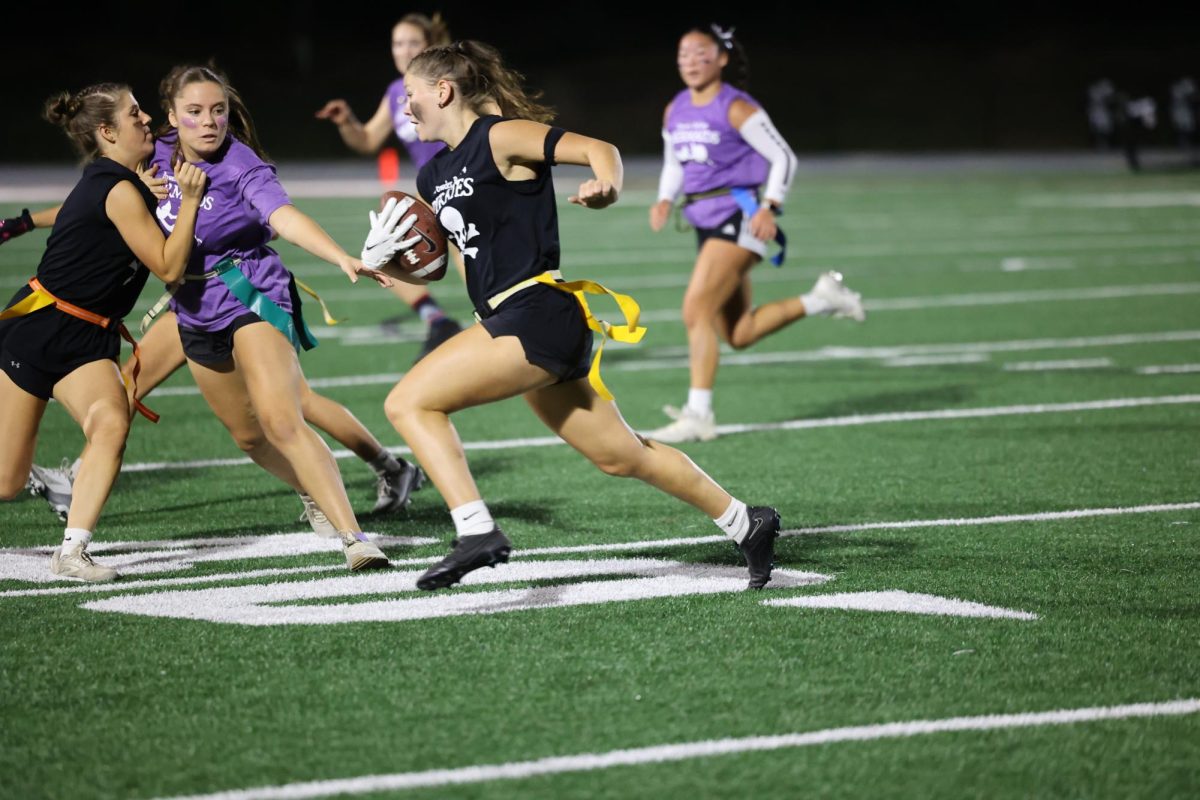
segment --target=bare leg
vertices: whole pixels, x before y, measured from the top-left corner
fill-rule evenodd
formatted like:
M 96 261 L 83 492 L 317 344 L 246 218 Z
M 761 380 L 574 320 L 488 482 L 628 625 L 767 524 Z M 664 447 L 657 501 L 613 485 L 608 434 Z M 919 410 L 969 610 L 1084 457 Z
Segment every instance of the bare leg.
M 37 433 L 47 402 L 26 392 L 15 384 L 6 373 L 0 371 L 0 430 L 4 430 L 5 446 L 4 458 L 0 459 L 0 499 L 12 499 L 22 491 L 27 481 L 35 450 Z
M 80 468 L 75 480 L 66 527 L 93 531 L 119 471 L 129 430 L 128 404 L 119 369 L 113 361 L 101 360 L 86 364 L 72 372 L 55 385 L 54 395 L 81 427 L 87 440 Z
M 527 362 L 520 342 L 514 337 L 507 336 L 494 339 L 481 325 L 475 325 L 447 342 L 417 363 L 394 388 L 385 402 L 386 415 L 407 443 L 451 509 L 480 498 L 480 493 L 470 473 L 461 441 L 448 416 L 455 411 L 523 394 L 531 389 L 550 384 L 555 379 L 548 372 Z
M 568 383 L 549 386 L 526 393 L 525 398 L 531 407 L 548 427 L 608 475 L 637 478 L 701 510 L 711 518 L 720 517 L 733 498 L 682 452 L 664 444 L 640 438 L 625 422 L 615 404 L 600 398 L 585 378 Z

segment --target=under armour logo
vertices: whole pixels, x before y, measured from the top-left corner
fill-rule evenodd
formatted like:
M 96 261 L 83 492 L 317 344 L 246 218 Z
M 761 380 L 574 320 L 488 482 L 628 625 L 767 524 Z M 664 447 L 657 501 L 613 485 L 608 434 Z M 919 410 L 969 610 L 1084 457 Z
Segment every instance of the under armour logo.
M 10 361 L 10 365 L 14 368 L 18 369 L 21 367 L 21 363 L 19 362 L 14 361 Z

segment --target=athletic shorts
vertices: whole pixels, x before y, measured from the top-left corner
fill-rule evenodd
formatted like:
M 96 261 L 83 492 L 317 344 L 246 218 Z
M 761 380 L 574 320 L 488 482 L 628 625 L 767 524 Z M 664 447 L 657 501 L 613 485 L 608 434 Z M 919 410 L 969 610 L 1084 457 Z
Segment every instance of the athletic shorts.
M 750 233 L 748 220 L 744 216 L 743 212 L 739 209 L 719 225 L 711 228 L 696 228 L 698 247 L 702 247 L 706 240 L 712 238 L 728 241 L 761 257 L 766 254 L 766 242 L 757 238 Z
M 198 363 L 209 366 L 226 362 L 232 358 L 234 334 L 241 328 L 254 323 L 263 321 L 257 314 L 249 311 L 235 318 L 229 326 L 217 331 L 205 331 L 186 328 L 180 324 L 179 331 L 185 354 L 188 358 Z M 301 301 L 295 282 L 294 276 L 289 276 L 289 289 L 292 305 L 292 319 L 298 330 L 304 330 Z
M 548 286 L 536 284 L 513 295 L 480 322 L 492 337 L 515 336 L 523 347 L 527 361 L 550 372 L 562 383 L 586 377 L 590 369 L 593 340 L 592 334 L 574 296 Z
M 93 361 L 110 360 L 115 364 L 120 353 L 120 338 L 115 325 L 105 329 L 50 307 L 22 316 L 0 322 L 0 367 L 20 389 L 40 399 L 49 400 L 57 383 L 75 370 Z M 22 286 L 7 305 L 13 305 L 31 293 L 28 286 Z
M 217 331 L 202 331 L 179 326 L 179 332 L 184 352 L 188 359 L 207 366 L 217 365 L 232 360 L 234 334 L 243 327 L 263 321 L 257 314 L 248 311 L 237 317 L 226 327 Z

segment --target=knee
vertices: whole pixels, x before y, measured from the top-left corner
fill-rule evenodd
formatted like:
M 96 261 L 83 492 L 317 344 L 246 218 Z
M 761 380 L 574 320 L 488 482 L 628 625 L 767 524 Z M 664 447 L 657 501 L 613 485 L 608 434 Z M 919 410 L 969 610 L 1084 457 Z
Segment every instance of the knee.
M 735 331 L 732 335 L 728 337 L 727 342 L 732 349 L 740 351 L 748 348 L 753 344 L 755 340 L 744 334 L 740 334 Z
M 682 320 L 685 327 L 690 330 L 702 325 L 708 324 L 711 318 L 706 305 L 698 300 L 690 296 L 685 298 L 682 308 Z
M 623 451 L 606 453 L 592 459 L 594 465 L 605 474 L 613 477 L 626 478 L 635 478 L 641 475 L 641 458 L 639 453 L 622 450 Z
M 7 501 L 16 498 L 25 488 L 28 477 L 28 474 L 24 475 L 11 474 L 5 472 L 0 474 L 0 501 Z
M 397 386 L 387 397 L 384 404 L 384 411 L 387 418 L 396 430 L 403 435 L 406 428 L 410 427 L 421 410 L 419 404 L 415 399 L 413 393 L 400 390 Z
M 116 449 L 123 452 L 129 430 L 130 418 L 127 408 L 115 403 L 96 404 L 88 411 L 83 424 L 83 431 L 90 445 Z
M 258 422 L 263 436 L 272 443 L 278 446 L 289 443 L 299 435 L 301 428 L 304 424 L 302 417 L 290 410 L 280 409 L 271 411 L 258 417 Z
M 266 441 L 266 437 L 262 428 L 257 425 L 250 425 L 237 429 L 231 429 L 230 433 L 235 443 L 243 452 L 250 453 L 260 448 Z

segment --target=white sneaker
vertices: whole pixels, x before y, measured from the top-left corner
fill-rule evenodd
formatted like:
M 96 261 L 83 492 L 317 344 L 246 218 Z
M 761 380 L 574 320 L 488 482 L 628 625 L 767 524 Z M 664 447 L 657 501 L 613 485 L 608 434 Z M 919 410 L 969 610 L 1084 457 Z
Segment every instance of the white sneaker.
M 669 405 L 663 407 L 663 413 L 675 420 L 670 424 L 645 434 L 646 438 L 666 443 L 678 443 L 696 441 L 710 441 L 717 438 L 714 414 L 710 411 L 702 414 L 686 406 L 681 409 Z
M 376 546 L 370 542 L 365 534 L 360 532 L 344 532 L 339 534 L 349 570 L 358 571 L 366 569 L 376 569 L 389 567 L 390 563 L 386 555 Z
M 305 494 L 298 494 L 303 504 L 303 510 L 298 519 L 309 523 L 316 535 L 327 538 L 338 537 L 338 531 L 312 498 Z
M 102 582 L 111 581 L 117 578 L 118 574 L 116 570 L 95 563 L 84 548 L 69 552 L 63 554 L 61 546 L 53 554 L 51 560 L 51 570 L 53 574 L 89 582 Z
M 29 477 L 26 486 L 33 495 L 43 497 L 60 519 L 65 522 L 71 504 L 73 491 L 73 477 L 70 464 L 64 459 L 61 468 L 42 467 L 36 464 L 31 465 Z
M 834 271 L 828 271 L 821 274 L 808 294 L 819 297 L 827 301 L 832 309 L 831 316 L 838 318 L 848 318 L 862 323 L 866 316 L 860 294 L 852 291 L 844 285 L 841 273 Z

